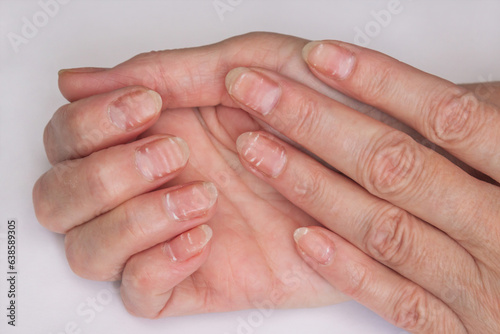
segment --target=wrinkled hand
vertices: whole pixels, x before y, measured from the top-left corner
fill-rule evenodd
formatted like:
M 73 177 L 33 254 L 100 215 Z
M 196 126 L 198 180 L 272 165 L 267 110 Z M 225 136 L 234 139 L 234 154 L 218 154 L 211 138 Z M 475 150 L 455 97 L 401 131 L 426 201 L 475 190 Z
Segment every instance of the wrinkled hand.
M 245 133 L 237 139 L 237 147 L 245 167 L 270 185 L 326 227 L 299 228 L 294 234 L 298 250 L 307 263 L 339 290 L 369 307 L 394 324 L 413 333 L 500 333 L 500 190 L 497 183 L 500 179 L 500 90 L 498 84 L 486 85 L 475 92 L 418 70 L 379 53 L 344 43 L 326 41 L 308 44 L 304 49 L 304 57 L 315 75 L 333 88 L 380 109 L 407 124 L 463 162 L 470 174 L 402 132 L 356 111 L 280 74 L 261 68 L 236 68 L 227 75 L 227 89 L 239 106 L 312 152 L 345 175 L 334 172 L 276 137 L 261 131 Z
M 121 292 L 126 307 L 133 314 L 149 318 L 260 307 L 273 308 L 318 306 L 347 299 L 306 265 L 296 252 L 292 237 L 294 229 L 317 222 L 297 208 L 266 183 L 244 170 L 239 161 L 234 142 L 242 132 L 262 130 L 261 126 L 235 105 L 225 91 L 224 78 L 231 67 L 256 65 L 277 70 L 334 96 L 339 96 L 312 75 L 300 57 L 300 51 L 306 41 L 291 37 L 269 34 L 255 34 L 235 38 L 209 47 L 143 54 L 113 69 L 84 69 L 61 71 L 59 88 L 71 103 L 60 108 L 46 127 L 45 138 L 46 151 L 53 168 L 39 179 L 34 188 L 34 205 L 39 221 L 50 230 L 65 234 L 66 253 L 71 268 L 80 276 L 95 280 L 122 280 Z M 211 184 L 198 181 L 210 181 L 218 190 L 218 196 Z

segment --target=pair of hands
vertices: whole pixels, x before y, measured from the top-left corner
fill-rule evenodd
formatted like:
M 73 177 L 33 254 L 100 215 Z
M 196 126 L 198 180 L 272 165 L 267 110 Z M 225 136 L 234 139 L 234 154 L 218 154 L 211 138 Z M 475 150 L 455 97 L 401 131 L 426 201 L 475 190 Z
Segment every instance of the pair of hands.
M 71 267 L 80 276 L 97 280 L 121 280 L 124 304 L 130 312 L 146 318 L 257 307 L 279 308 L 317 306 L 345 300 L 347 295 L 370 307 L 393 324 L 413 332 L 493 333 L 499 330 L 500 268 L 498 264 L 500 232 L 498 206 L 498 138 L 499 115 L 496 85 L 485 86 L 489 96 L 481 96 L 369 50 L 338 42 L 312 43 L 289 36 L 259 33 L 237 37 L 211 46 L 140 55 L 112 69 L 75 69 L 60 73 L 60 90 L 71 103 L 57 110 L 44 135 L 47 154 L 54 167 L 40 178 L 34 188 L 34 208 L 41 223 L 53 231 L 66 234 L 66 253 Z M 270 126 L 301 146 L 301 150 L 267 132 Z M 424 146 L 439 145 L 452 154 L 447 156 L 453 163 Z M 337 90 L 382 110 L 385 114 L 340 95 Z M 324 165 L 332 166 L 345 175 L 333 171 Z M 303 152 L 321 159 L 322 164 Z

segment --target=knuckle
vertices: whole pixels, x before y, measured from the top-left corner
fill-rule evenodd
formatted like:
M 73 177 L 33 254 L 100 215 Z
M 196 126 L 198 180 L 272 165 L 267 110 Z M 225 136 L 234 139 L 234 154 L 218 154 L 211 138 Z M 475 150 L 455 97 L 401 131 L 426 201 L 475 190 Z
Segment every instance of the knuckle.
M 410 215 L 405 211 L 396 207 L 392 206 L 390 208 L 385 207 L 376 213 L 372 221 L 364 238 L 363 243 L 370 256 L 390 265 L 397 267 L 404 264 L 412 253 L 411 240 L 412 235 L 409 229 L 409 225 Z
M 428 305 L 429 305 L 428 295 L 419 287 L 412 286 L 410 287 L 406 287 L 401 291 L 394 308 L 394 312 L 391 316 L 392 321 L 396 326 L 411 332 L 424 332 L 429 327 L 428 314 L 429 309 Z
M 326 177 L 325 173 L 322 169 L 315 167 L 310 166 L 303 174 L 295 176 L 296 183 L 293 188 L 294 193 L 296 201 L 298 205 L 304 207 L 308 207 L 312 205 L 317 206 L 324 202 L 325 195 L 326 189 L 325 187 L 326 183 L 325 181 Z
M 153 296 L 155 289 L 161 277 L 159 277 L 161 270 L 154 270 L 154 267 L 147 265 L 141 265 L 140 261 L 138 260 L 137 256 L 133 256 L 127 263 L 126 267 L 126 271 L 123 276 L 123 280 L 122 283 L 126 289 L 130 289 L 134 291 L 139 291 L 144 297 Z
M 75 158 L 82 157 L 89 155 L 92 151 L 92 147 L 88 141 L 88 132 L 82 128 L 85 121 L 84 117 L 79 113 L 75 113 L 75 115 L 71 117 L 68 125 L 68 129 L 71 129 L 71 137 L 72 149 L 70 153 L 70 156 Z
M 430 101 L 427 113 L 428 127 L 430 130 L 429 137 L 439 145 L 448 144 L 457 144 L 470 137 L 471 134 L 476 131 L 479 125 L 479 117 L 475 117 L 479 114 L 480 103 L 478 98 L 471 92 L 462 88 L 454 88 L 436 96 L 433 96 Z
M 160 313 L 153 313 L 148 310 L 144 310 L 140 308 L 140 306 L 133 304 L 133 302 L 126 299 L 123 300 L 124 306 L 127 312 L 131 315 L 135 317 L 147 319 L 151 320 L 155 320 L 159 318 Z
M 301 142 L 309 138 L 320 130 L 321 123 L 320 122 L 320 114 L 319 112 L 320 108 L 317 101 L 313 99 L 301 99 L 294 111 L 285 113 L 280 121 L 284 123 L 282 127 L 289 133 L 291 137 L 296 139 L 296 141 Z
M 367 148 L 365 152 L 361 154 L 361 163 L 358 164 L 360 179 L 367 190 L 373 193 L 392 196 L 400 196 L 411 195 L 408 193 L 415 190 L 419 181 L 425 156 L 423 150 L 407 135 L 396 130 L 392 130 L 384 135 Z
M 67 261 L 71 269 L 77 276 L 88 279 L 96 279 L 95 275 L 91 275 L 91 269 L 92 267 L 90 262 L 85 255 L 87 254 L 78 246 L 77 235 L 77 231 L 71 231 L 66 234 L 64 242 L 65 244 L 65 250 Z
M 66 233 L 67 230 L 60 218 L 62 213 L 64 212 L 64 208 L 60 204 L 59 198 L 53 198 L 51 195 L 52 192 L 50 188 L 54 185 L 50 184 L 55 181 L 48 174 L 51 172 L 47 172 L 40 177 L 36 182 L 33 188 L 33 205 L 35 214 L 39 223 L 44 227 L 51 231 L 58 233 Z
M 113 281 L 120 278 L 123 267 L 112 264 L 114 258 L 110 256 L 110 249 L 107 244 L 98 238 L 94 238 L 90 240 L 87 237 L 84 242 L 85 235 L 90 235 L 85 224 L 74 228 L 67 232 L 65 236 L 65 252 L 68 263 L 73 272 L 80 277 L 98 281 Z
M 50 230 L 52 230 L 50 215 L 51 207 L 50 203 L 47 199 L 46 188 L 46 174 L 43 174 L 36 182 L 33 188 L 33 202 L 35 214 L 40 224 Z
M 46 125 L 46 126 L 43 133 L 43 141 L 45 149 L 46 155 L 51 165 L 55 165 L 58 161 L 59 160 L 59 156 L 56 142 L 53 125 L 52 121 Z

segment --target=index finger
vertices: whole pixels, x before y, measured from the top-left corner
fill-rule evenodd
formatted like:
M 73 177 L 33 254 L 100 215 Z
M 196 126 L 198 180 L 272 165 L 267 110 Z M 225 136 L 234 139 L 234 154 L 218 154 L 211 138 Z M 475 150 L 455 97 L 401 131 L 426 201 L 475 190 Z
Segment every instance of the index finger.
M 111 69 L 93 68 L 84 68 L 59 71 L 59 87 L 62 94 L 70 101 L 76 100 L 130 86 L 144 86 L 159 93 L 164 103 L 162 109 L 207 106 L 222 104 L 229 107 L 237 106 L 226 92 L 224 82 L 225 76 L 232 68 L 240 66 L 256 66 L 277 71 L 306 85 L 328 96 L 345 101 L 344 95 L 329 87 L 311 73 L 300 55 L 302 49 L 308 40 L 280 34 L 259 32 L 234 37 L 215 44 L 202 47 L 143 53 Z M 360 106 L 362 105 L 353 101 L 350 105 Z
M 327 84 L 363 102 L 367 103 L 384 111 L 412 127 L 428 139 L 471 166 L 499 181 L 500 177 L 500 153 L 498 144 L 500 140 L 500 113 L 498 107 L 482 100 L 471 91 L 438 77 L 426 73 L 378 52 L 349 44 L 335 41 L 311 42 L 304 49 L 303 54 L 313 73 Z

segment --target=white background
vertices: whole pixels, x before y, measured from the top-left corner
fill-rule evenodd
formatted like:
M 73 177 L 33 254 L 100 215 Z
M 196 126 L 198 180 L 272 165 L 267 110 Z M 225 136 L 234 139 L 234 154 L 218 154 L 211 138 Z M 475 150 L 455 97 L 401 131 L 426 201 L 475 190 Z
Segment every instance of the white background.
M 40 174 L 49 168 L 42 145 L 42 130 L 54 111 L 65 102 L 57 88 L 57 71 L 61 68 L 84 66 L 112 66 L 140 52 L 207 44 L 238 34 L 258 30 L 281 32 L 311 39 L 331 38 L 354 42 L 356 27 L 362 29 L 373 20 L 371 12 L 387 8 L 388 1 L 293 1 L 219 0 L 224 3 L 233 3 L 232 9 L 219 16 L 211 0 L 190 1 L 112 0 L 94 1 L 74 0 L 62 6 L 58 13 L 16 52 L 7 38 L 8 33 L 20 34 L 24 17 L 30 20 L 41 10 L 38 1 L 0 0 L 0 233 L 5 234 L 7 218 L 16 218 L 19 223 L 19 272 L 18 327 L 6 326 L 6 257 L 5 236 L 0 234 L 0 333 L 65 333 L 65 326 L 72 322 L 78 325 L 82 333 L 239 333 L 403 333 L 357 303 L 349 302 L 325 308 L 275 311 L 264 317 L 252 310 L 221 314 L 211 314 L 152 321 L 134 318 L 126 313 L 112 285 L 80 279 L 71 272 L 65 260 L 62 237 L 44 230 L 36 221 L 31 205 L 31 187 Z M 397 15 L 371 39 L 369 46 L 430 72 L 457 82 L 500 80 L 500 1 L 414 1 L 402 2 L 403 11 Z M 96 296 L 113 298 L 94 317 L 77 315 L 77 309 Z M 240 324 L 243 320 L 255 325 L 243 331 Z

